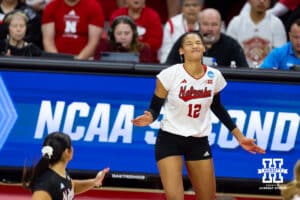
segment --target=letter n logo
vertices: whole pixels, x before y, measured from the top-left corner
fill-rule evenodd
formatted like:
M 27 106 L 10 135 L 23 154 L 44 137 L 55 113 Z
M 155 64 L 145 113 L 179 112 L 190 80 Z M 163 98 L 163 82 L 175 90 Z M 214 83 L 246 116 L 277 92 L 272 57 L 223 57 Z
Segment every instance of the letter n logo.
M 76 29 L 77 23 L 76 21 L 68 21 L 67 19 L 65 29 L 65 33 L 76 33 Z

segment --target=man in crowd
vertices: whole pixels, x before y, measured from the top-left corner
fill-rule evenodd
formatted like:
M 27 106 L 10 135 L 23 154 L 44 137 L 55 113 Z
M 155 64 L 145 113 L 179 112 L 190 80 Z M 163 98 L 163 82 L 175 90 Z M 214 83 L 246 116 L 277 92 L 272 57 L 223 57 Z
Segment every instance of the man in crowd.
M 267 56 L 264 60 L 260 67 L 260 68 L 275 69 L 287 70 L 292 69 L 297 65 L 300 65 L 300 18 L 297 18 L 292 24 L 290 28 L 289 35 L 290 41 L 283 45 L 283 46 L 273 49 Z

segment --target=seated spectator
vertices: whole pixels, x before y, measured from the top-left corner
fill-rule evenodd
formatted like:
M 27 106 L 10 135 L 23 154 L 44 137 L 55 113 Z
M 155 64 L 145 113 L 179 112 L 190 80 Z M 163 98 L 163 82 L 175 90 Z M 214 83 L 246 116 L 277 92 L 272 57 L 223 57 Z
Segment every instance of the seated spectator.
M 169 19 L 165 25 L 164 24 L 163 41 L 161 47 L 159 51 L 158 56 L 160 63 L 165 63 L 168 56 L 174 43 L 178 40 L 178 38 L 186 32 L 192 31 L 199 30 L 198 17 L 201 7 L 202 9 L 203 2 L 198 0 L 183 0 L 182 3 L 181 13 Z
M 27 27 L 27 31 L 25 36 L 25 40 L 32 43 L 36 44 L 38 47 L 42 48 L 42 43 L 41 22 L 41 18 L 40 14 L 35 11 L 30 7 L 23 2 L 24 1 L 16 0 L 0 0 L 0 40 L 2 40 L 6 39 L 7 33 L 5 30 L 6 26 L 3 22 L 3 18 L 4 19 L 6 14 L 10 13 L 15 10 L 20 10 L 24 12 L 27 16 L 28 20 Z
M 201 12 L 199 20 L 200 24 L 200 31 L 204 37 L 204 41 L 206 49 L 204 54 L 204 58 L 209 58 L 215 60 L 218 66 L 223 67 L 230 67 L 231 61 L 235 61 L 237 67 L 249 67 L 245 57 L 243 50 L 237 41 L 221 32 L 222 21 L 220 13 L 215 9 L 211 8 L 207 8 L 202 11 Z M 170 53 L 166 62 L 168 64 L 173 64 L 182 62 L 179 55 L 180 39 L 175 44 Z
M 162 25 L 160 17 L 158 13 L 154 10 L 146 6 L 145 5 L 145 0 L 126 0 L 126 3 L 127 7 L 124 7 L 120 8 L 113 12 L 113 13 L 110 20 L 110 25 L 114 19 L 118 16 L 123 15 L 127 15 L 131 17 L 134 21 L 137 26 L 138 33 L 139 37 L 139 41 L 143 42 L 144 43 L 149 44 L 156 58 L 156 56 L 157 52 L 161 45 L 163 36 Z
M 285 28 L 283 24 L 280 19 L 272 14 L 268 13 L 267 11 L 270 6 L 270 0 L 247 0 L 250 4 L 250 12 L 243 12 L 239 15 L 234 17 L 229 23 L 227 30 L 227 34 L 237 40 L 240 44 L 244 50 L 248 63 L 250 67 L 257 67 L 263 60 L 272 49 L 272 48 L 277 47 L 283 45 L 286 41 L 286 35 Z
M 264 60 L 260 67 L 261 68 L 278 69 L 283 70 L 287 70 L 291 69 L 294 65 L 300 65 L 300 18 L 299 18 L 293 22 L 291 27 L 290 28 L 289 35 L 290 41 L 282 46 L 274 49 L 270 52 Z
M 4 19 L 4 25 L 6 25 L 8 30 L 4 32 L 8 33 L 7 34 L 6 40 L 0 40 L 0 53 L 1 55 L 12 56 L 28 56 L 32 57 L 36 56 L 40 56 L 42 55 L 42 51 L 39 47 L 32 43 L 29 43 L 24 40 L 27 28 L 28 17 L 27 16 L 23 11 L 18 11 L 16 10 L 11 13 L 6 15 Z
M 294 20 L 300 16 L 300 0 L 279 0 L 273 3 L 274 4 L 268 11 L 268 12 L 273 14 L 281 19 L 281 20 L 285 26 L 286 32 L 288 32 L 291 24 Z M 250 12 L 250 5 L 248 1 L 241 10 L 241 12 Z
M 100 3 L 95 0 L 53 0 L 48 3 L 43 12 L 42 23 L 43 43 L 45 51 L 52 53 L 61 53 L 74 55 L 76 59 L 88 59 L 92 57 L 98 44 L 104 25 L 104 19 Z
M 283 200 L 299 200 L 300 198 L 300 160 L 298 160 L 295 165 L 294 168 L 294 180 L 285 185 L 281 186 L 280 191 L 283 198 Z
M 95 52 L 94 56 L 95 60 L 101 60 L 101 52 L 131 52 L 139 54 L 140 62 L 147 63 L 153 63 L 156 61 L 150 48 L 148 44 L 145 44 L 139 41 L 138 40 L 137 26 L 132 19 L 128 16 L 124 15 L 125 16 L 119 16 L 114 19 L 111 25 L 111 29 L 108 34 L 109 39 L 101 39 L 100 43 Z

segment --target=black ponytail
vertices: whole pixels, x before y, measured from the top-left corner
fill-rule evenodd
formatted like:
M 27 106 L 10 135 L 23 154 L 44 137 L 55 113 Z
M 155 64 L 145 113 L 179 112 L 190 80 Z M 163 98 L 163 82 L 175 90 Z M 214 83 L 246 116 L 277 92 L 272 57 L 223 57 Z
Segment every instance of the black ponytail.
M 68 135 L 61 132 L 53 132 L 46 136 L 46 137 L 43 144 L 43 148 L 47 147 L 48 148 L 52 149 L 52 153 L 43 153 L 42 157 L 41 158 L 35 166 L 34 165 L 29 169 L 25 166 L 23 170 L 23 176 L 22 181 L 23 187 L 27 189 L 31 189 L 35 183 L 36 179 L 46 172 L 45 171 L 50 167 L 48 166 L 55 164 L 61 160 L 62 155 L 65 150 L 66 149 L 70 149 L 72 145 L 71 144 L 71 140 L 69 136 Z

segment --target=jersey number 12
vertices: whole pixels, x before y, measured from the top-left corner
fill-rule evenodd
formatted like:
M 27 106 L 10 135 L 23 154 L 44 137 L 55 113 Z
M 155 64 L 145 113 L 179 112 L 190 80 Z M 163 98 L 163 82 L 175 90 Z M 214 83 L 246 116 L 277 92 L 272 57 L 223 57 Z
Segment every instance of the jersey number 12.
M 187 105 L 189 106 L 188 116 L 194 118 L 195 118 L 199 117 L 201 108 L 201 104 L 191 104 Z

